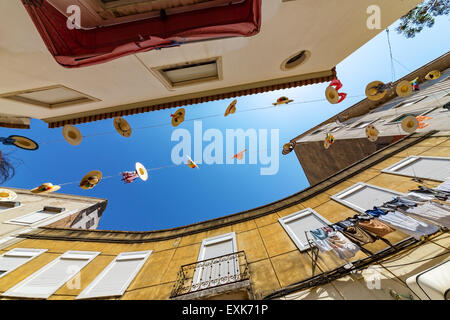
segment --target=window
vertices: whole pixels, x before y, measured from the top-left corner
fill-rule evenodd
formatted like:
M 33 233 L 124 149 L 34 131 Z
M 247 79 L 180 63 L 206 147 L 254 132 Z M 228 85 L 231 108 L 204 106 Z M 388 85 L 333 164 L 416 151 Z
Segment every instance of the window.
M 12 288 L 3 293 L 3 296 L 14 297 L 43 298 L 47 299 L 57 290 L 84 268 L 87 264 L 95 258 L 100 252 L 76 251 L 67 251 L 66 253 L 51 262 L 41 269 L 22 281 Z
M 5 201 L 1 201 L 0 204 L 0 212 L 10 209 L 15 208 L 21 206 L 20 202 Z
M 316 130 L 309 135 L 315 135 L 323 131 L 322 129 L 317 129 L 319 130 Z
M 414 111 L 402 114 L 399 116 L 394 117 L 394 118 L 386 123 L 387 124 L 395 124 L 399 123 L 405 118 L 408 116 L 412 116 L 416 117 L 419 116 L 423 116 L 430 113 L 436 109 L 438 108 L 433 108 L 428 110 L 423 111 L 425 110 Z
M 373 123 L 379 119 L 374 119 L 376 120 L 368 120 L 362 121 L 358 123 L 354 126 L 353 125 L 352 129 L 359 129 L 364 128 L 368 125 L 372 123 Z
M 26 263 L 43 253 L 47 251 L 46 249 L 31 249 L 19 248 L 15 248 L 5 253 L 0 256 L 0 278 L 11 272 Z
M 65 210 L 64 208 L 50 207 L 44 207 L 43 210 L 42 210 L 32 213 L 16 218 L 7 221 L 7 223 L 25 225 L 33 225 L 33 224 L 50 218 L 64 211 Z
M 279 220 L 280 223 L 299 249 L 301 251 L 309 249 L 309 244 L 307 240 L 305 232 L 323 227 L 331 224 L 330 222 L 321 216 L 316 212 L 310 208 L 308 208 L 281 218 Z M 313 238 L 309 235 L 308 235 L 309 239 Z
M 429 96 L 425 96 L 423 97 L 418 99 L 412 100 L 410 100 L 402 102 L 394 107 L 394 108 L 405 107 L 415 104 L 427 98 Z
M 55 86 L 33 89 L 10 93 L 0 95 L 0 97 L 20 102 L 44 107 L 52 109 L 72 105 L 85 103 L 99 101 L 99 100 L 84 94 L 61 85 L 55 85 Z
M 76 299 L 94 298 L 98 297 L 119 296 L 123 295 L 123 294 L 142 267 L 150 255 L 152 251 L 141 251 L 139 252 L 129 252 L 121 253 L 99 274 L 95 280 L 87 286 Z
M 239 274 L 239 262 L 235 259 L 228 260 L 228 263 L 213 263 L 209 266 L 205 267 L 201 266 L 197 267 L 194 273 L 193 281 L 193 285 L 201 284 L 198 289 L 203 289 L 210 286 L 212 282 L 216 281 L 220 285 L 220 277 L 226 275 L 232 275 Z M 198 261 L 207 260 L 237 252 L 236 236 L 234 232 L 210 238 L 203 240 L 198 257 Z
M 413 177 L 415 177 L 433 180 L 441 181 L 445 181 L 450 175 L 450 158 L 440 157 L 412 156 L 410 156 L 385 169 L 381 172 Z
M 371 209 L 375 206 L 379 206 L 386 202 L 391 200 L 395 197 L 399 196 L 403 196 L 404 194 L 398 192 L 367 184 L 363 183 L 358 183 L 347 189 L 331 197 L 334 200 L 359 212 L 364 212 L 367 210 Z
M 208 59 L 208 60 L 185 63 L 171 66 L 166 66 L 153 69 L 156 75 L 167 87 L 171 88 L 204 82 L 208 81 L 221 79 L 221 59 L 219 58 Z
M 334 129 L 329 130 L 330 133 L 333 133 L 338 131 L 344 127 L 338 127 L 340 126 L 336 127 L 332 128 Z

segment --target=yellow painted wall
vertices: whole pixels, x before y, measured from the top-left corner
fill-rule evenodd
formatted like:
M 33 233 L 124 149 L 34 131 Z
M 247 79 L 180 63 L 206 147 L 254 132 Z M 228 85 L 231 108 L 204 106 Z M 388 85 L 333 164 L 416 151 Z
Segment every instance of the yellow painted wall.
M 273 291 L 312 276 L 310 253 L 299 251 L 293 242 L 278 222 L 279 218 L 306 208 L 311 208 L 330 221 L 336 222 L 358 213 L 330 199 L 330 196 L 358 182 L 362 182 L 401 192 L 419 186 L 412 178 L 382 173 L 381 170 L 410 155 L 450 156 L 450 140 L 446 137 L 431 137 L 417 144 L 412 148 L 382 162 L 318 195 L 295 206 L 252 220 L 204 232 L 166 241 L 129 244 L 94 242 L 39 240 L 27 239 L 0 251 L 2 253 L 15 247 L 48 249 L 49 251 L 0 279 L 0 293 L 4 292 L 43 266 L 68 250 L 97 251 L 102 252 L 81 271 L 81 289 L 70 289 L 63 285 L 50 299 L 71 299 L 76 297 L 101 271 L 118 253 L 129 251 L 154 250 L 121 299 L 168 299 L 181 266 L 196 262 L 203 239 L 235 231 L 239 251 L 245 251 L 249 265 L 251 283 L 255 298 L 259 298 Z M 320 254 L 318 264 L 319 272 L 332 269 L 347 263 L 330 254 Z M 408 237 L 402 233 L 397 231 L 387 236 L 387 239 L 394 243 Z M 365 247 L 373 252 L 383 249 L 387 245 L 383 242 L 378 241 Z M 425 186 L 434 187 L 440 182 L 424 180 Z M 365 256 L 361 251 L 352 259 L 356 260 Z

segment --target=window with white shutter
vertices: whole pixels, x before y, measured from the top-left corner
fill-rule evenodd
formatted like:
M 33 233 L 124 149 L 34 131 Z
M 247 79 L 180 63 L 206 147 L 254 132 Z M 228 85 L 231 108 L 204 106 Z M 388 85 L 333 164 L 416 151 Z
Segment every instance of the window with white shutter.
M 42 298 L 47 299 L 56 291 L 83 269 L 86 265 L 96 257 L 101 252 L 79 251 L 68 251 L 61 256 L 51 262 L 38 271 L 33 274 L 2 294 L 3 296 L 12 297 Z
M 76 299 L 95 298 L 101 297 L 120 296 L 124 293 L 130 284 L 136 276 L 150 255 L 152 251 L 141 251 L 139 252 L 129 252 L 121 253 L 97 276 L 95 280 L 86 287 Z
M 45 249 L 37 249 L 19 248 L 15 248 L 5 253 L 0 256 L 0 278 L 11 272 L 16 269 L 38 256 L 48 250 Z
M 313 239 L 309 232 L 310 230 L 314 230 L 331 224 L 330 222 L 316 212 L 310 208 L 308 208 L 300 211 L 281 218 L 280 217 L 279 221 L 282 226 L 299 249 L 301 252 L 310 248 L 309 244 L 307 240 L 305 232 L 307 231 L 309 239 Z
M 404 196 L 404 194 L 391 190 L 363 183 L 360 182 L 330 197 L 334 200 L 359 212 L 365 212 L 366 210 L 373 209 L 374 206 L 379 206 L 391 200 L 396 197 L 400 196 Z
M 7 223 L 25 225 L 32 225 L 38 222 L 41 222 L 54 216 L 64 211 L 64 208 L 44 207 L 42 210 L 9 220 Z
M 410 156 L 385 169 L 381 172 L 400 175 L 404 176 L 421 178 L 439 181 L 445 181 L 450 175 L 450 157 L 440 157 L 418 156 Z
M 224 281 L 228 281 L 229 278 L 239 274 L 239 262 L 237 257 L 224 257 L 237 252 L 236 236 L 234 232 L 230 233 L 210 238 L 203 240 L 198 257 L 198 261 L 208 260 L 208 263 L 199 263 L 195 270 L 193 280 L 193 290 L 203 289 L 209 287 L 220 284 Z M 214 259 L 221 257 L 225 259 Z

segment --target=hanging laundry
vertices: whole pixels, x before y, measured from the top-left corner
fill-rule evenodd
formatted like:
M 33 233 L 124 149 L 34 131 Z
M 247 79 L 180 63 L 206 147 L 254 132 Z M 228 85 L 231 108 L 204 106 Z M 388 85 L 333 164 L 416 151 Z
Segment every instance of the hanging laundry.
M 442 204 L 442 206 L 430 201 L 425 203 L 422 205 L 412 208 L 408 209 L 407 212 L 416 216 L 420 218 L 424 218 L 443 227 L 450 228 L 450 210 L 447 210 Z
M 375 218 L 373 218 L 369 220 L 366 219 L 359 222 L 358 225 L 360 227 L 367 232 L 371 233 L 380 237 L 383 237 L 397 230 L 388 225 L 382 222 Z
M 147 181 L 148 177 L 148 173 L 147 170 L 141 163 L 137 162 L 135 165 L 135 171 L 133 172 L 128 171 L 120 173 L 122 174 L 122 181 L 123 181 L 128 184 L 133 182 L 136 178 L 139 178 L 144 181 Z
M 435 190 L 439 191 L 443 191 L 449 193 L 450 193 L 450 177 L 449 177 L 445 180 L 446 181 L 436 187 Z
M 419 240 L 420 240 L 422 236 L 433 234 L 439 230 L 437 226 L 426 223 L 410 217 L 405 215 L 398 211 L 388 212 L 386 215 L 380 215 L 378 218 L 379 220 L 388 224 L 405 233 L 410 235 Z
M 347 238 L 340 232 L 328 227 L 327 227 L 309 231 L 313 236 L 313 240 L 316 245 L 320 251 L 325 252 L 332 250 L 337 254 L 339 258 L 344 259 L 348 259 L 354 257 L 355 255 L 360 249 L 357 245 L 352 242 Z
M 369 243 L 373 243 L 376 239 L 375 237 L 366 232 L 361 228 L 358 225 L 358 223 L 355 223 L 349 220 L 345 220 L 337 223 L 332 226 L 334 227 L 341 228 L 341 232 L 349 239 L 359 245 L 364 245 Z

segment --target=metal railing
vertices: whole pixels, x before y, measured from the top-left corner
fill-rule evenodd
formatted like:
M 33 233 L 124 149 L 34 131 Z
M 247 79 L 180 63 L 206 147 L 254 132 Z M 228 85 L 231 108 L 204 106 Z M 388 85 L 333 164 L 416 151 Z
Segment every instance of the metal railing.
M 214 288 L 247 280 L 249 280 L 249 272 L 246 258 L 244 250 L 233 253 L 181 266 L 177 279 L 171 294 L 171 298 L 208 289 Z

